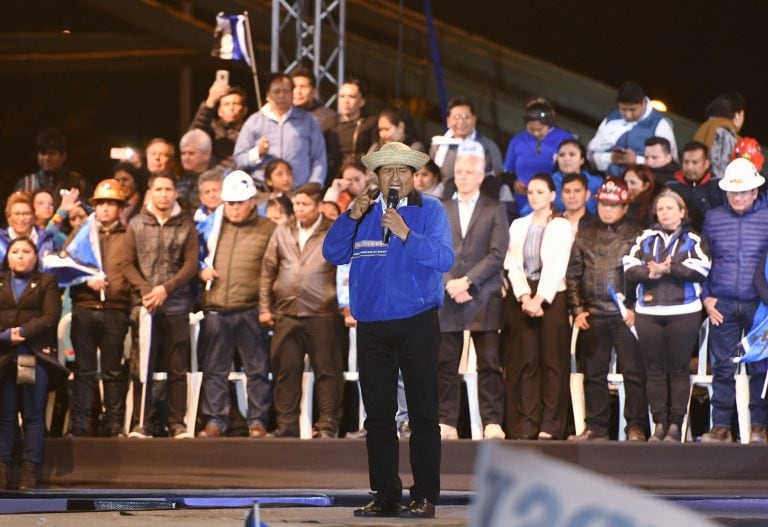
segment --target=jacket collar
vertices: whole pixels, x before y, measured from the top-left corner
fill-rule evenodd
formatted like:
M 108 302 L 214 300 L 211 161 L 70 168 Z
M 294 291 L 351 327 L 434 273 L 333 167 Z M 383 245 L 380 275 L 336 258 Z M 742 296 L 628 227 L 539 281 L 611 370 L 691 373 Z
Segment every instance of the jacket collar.
M 40 286 L 42 275 L 38 270 L 33 270 L 30 274 L 30 279 L 20 298 L 15 299 L 12 289 L 11 282 L 12 273 L 7 269 L 0 274 L 0 294 L 4 295 L 13 300 L 16 305 L 20 304 L 23 300 Z
M 708 171 L 698 182 L 691 182 L 685 178 L 683 170 L 678 170 L 674 175 L 674 179 L 685 186 L 693 188 L 702 186 L 708 183 L 713 177 L 712 171 Z

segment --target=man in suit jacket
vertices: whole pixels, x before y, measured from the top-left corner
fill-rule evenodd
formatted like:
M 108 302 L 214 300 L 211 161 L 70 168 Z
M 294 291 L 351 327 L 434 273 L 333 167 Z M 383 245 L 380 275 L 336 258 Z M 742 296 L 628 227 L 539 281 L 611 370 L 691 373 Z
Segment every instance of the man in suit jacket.
M 456 439 L 460 399 L 460 382 L 458 371 L 463 341 L 463 330 L 470 330 L 477 354 L 480 408 L 484 429 L 484 437 L 503 439 L 505 435 L 501 427 L 503 417 L 504 391 L 499 352 L 499 332 L 502 314 L 501 272 L 508 241 L 508 224 L 504 206 L 499 202 L 480 194 L 480 186 L 484 178 L 484 150 L 480 144 L 469 141 L 460 146 L 454 170 L 457 191 L 455 198 L 445 203 L 450 225 L 456 258 L 452 269 L 444 275 L 446 294 L 445 302 L 439 313 L 441 332 L 438 385 L 440 401 L 439 415 L 442 439 Z

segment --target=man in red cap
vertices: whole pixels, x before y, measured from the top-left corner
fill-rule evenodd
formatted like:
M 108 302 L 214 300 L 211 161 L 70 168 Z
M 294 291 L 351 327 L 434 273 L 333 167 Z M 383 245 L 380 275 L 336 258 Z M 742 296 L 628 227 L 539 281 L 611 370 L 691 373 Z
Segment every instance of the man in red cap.
M 630 329 L 634 324 L 634 297 L 626 298 L 622 310 L 609 292 L 610 286 L 618 293 L 632 294 L 632 287 L 625 288 L 622 260 L 641 231 L 625 218 L 630 199 L 626 183 L 622 179 L 607 178 L 598 190 L 598 220 L 579 230 L 574 241 L 566 277 L 568 302 L 574 318 L 574 325 L 587 334 L 587 339 L 595 345 L 583 349 L 581 360 L 585 372 L 586 427 L 582 433 L 567 438 L 572 441 L 608 439 L 608 428 L 611 405 L 610 393 L 607 381 L 612 349 L 616 350 L 627 395 L 624 413 L 627 423 L 627 440 L 632 441 L 644 441 L 648 418 L 648 405 L 645 393 L 645 375 L 638 341 Z

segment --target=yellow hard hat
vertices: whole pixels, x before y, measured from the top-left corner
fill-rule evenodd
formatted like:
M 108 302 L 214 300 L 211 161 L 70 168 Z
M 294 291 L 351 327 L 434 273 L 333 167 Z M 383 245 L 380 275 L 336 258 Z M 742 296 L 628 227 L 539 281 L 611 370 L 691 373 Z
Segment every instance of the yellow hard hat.
M 115 179 L 109 178 L 111 179 L 106 179 L 99 182 L 94 191 L 94 193 L 91 199 L 91 203 L 100 200 L 110 200 L 124 202 L 125 198 L 120 182 Z

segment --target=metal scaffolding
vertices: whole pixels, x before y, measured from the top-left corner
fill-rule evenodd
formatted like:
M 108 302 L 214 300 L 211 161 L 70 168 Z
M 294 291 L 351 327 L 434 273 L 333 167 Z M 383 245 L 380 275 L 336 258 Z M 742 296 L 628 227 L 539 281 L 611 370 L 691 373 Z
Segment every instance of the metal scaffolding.
M 330 106 L 335 101 L 338 87 L 344 81 L 344 59 L 346 0 L 273 0 L 272 7 L 271 52 L 271 70 L 289 72 L 301 65 L 311 68 L 317 80 L 318 91 L 324 98 L 326 106 Z M 322 46 L 325 41 L 326 49 Z

